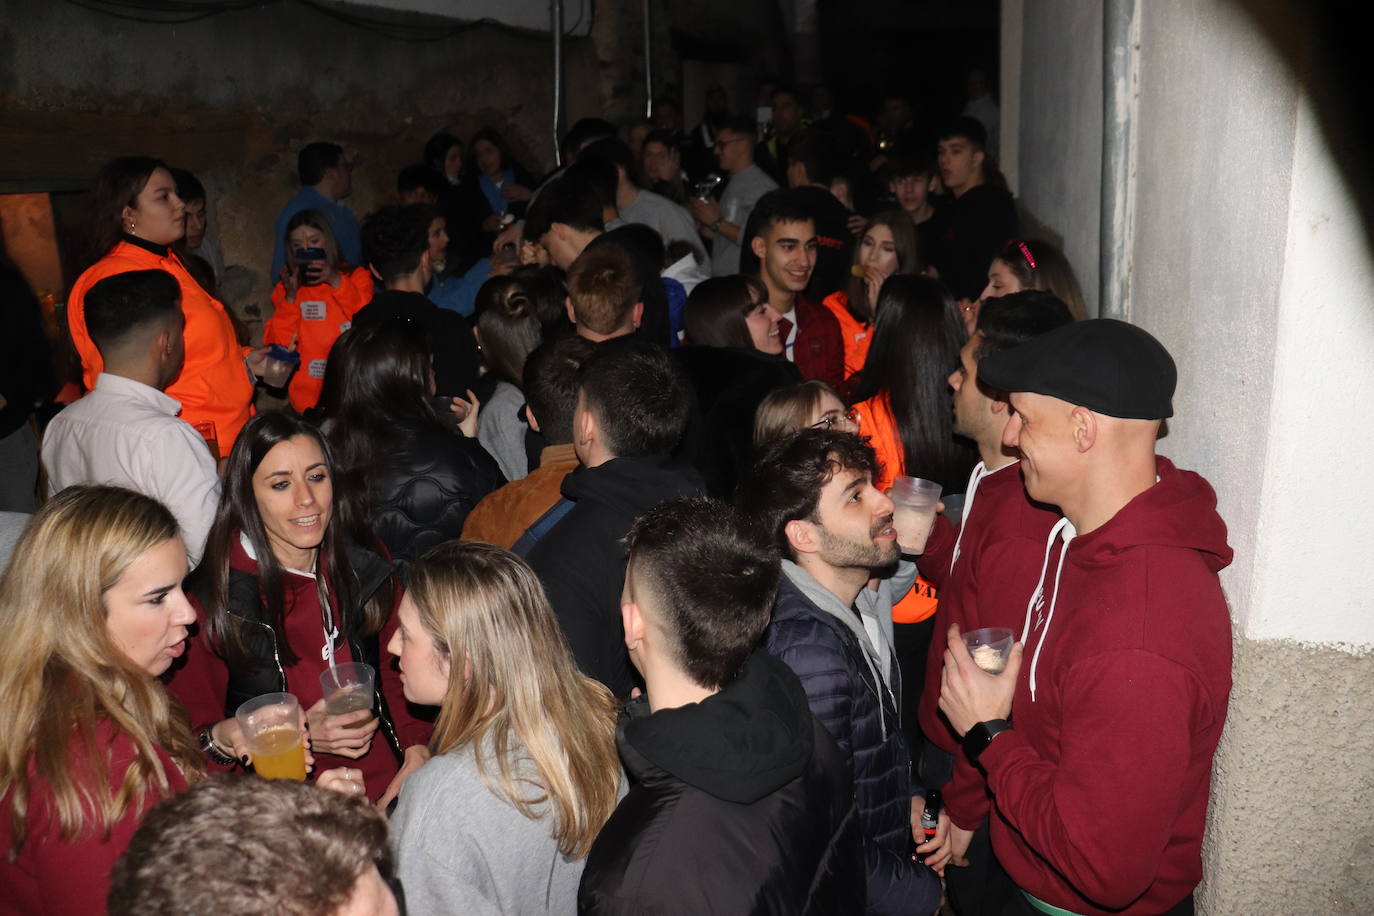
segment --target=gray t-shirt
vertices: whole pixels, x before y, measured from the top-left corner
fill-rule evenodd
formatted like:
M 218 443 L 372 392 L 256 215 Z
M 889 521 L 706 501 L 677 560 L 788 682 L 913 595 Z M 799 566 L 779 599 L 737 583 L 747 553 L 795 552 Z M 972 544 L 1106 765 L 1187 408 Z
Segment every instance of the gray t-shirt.
M 525 446 L 525 433 L 528 426 L 520 419 L 519 412 L 525 401 L 523 393 L 515 386 L 505 381 L 499 381 L 487 403 L 481 405 L 479 417 L 478 441 L 496 460 L 507 480 L 511 482 L 524 478 L 528 473 L 528 457 Z
M 391 838 L 410 916 L 525 914 L 574 914 L 585 859 L 571 859 L 558 852 L 551 815 L 534 821 L 485 786 L 471 747 L 436 756 L 407 778 L 391 823 Z M 499 770 L 493 761 L 487 766 L 494 785 L 499 779 Z
M 731 177 L 720 200 L 721 219 L 739 227 L 742 233 L 749 216 L 759 199 L 767 193 L 778 188 L 777 183 L 756 165 L 752 165 Z M 740 246 L 717 232 L 712 240 L 712 275 L 718 277 L 733 275 L 739 273 Z
M 619 214 L 623 222 L 644 224 L 656 230 L 664 241 L 665 247 L 675 241 L 684 241 L 692 245 L 695 250 L 704 256 L 701 238 L 696 231 L 692 217 L 687 210 L 667 198 L 653 192 L 641 190 L 630 204 L 620 209 Z

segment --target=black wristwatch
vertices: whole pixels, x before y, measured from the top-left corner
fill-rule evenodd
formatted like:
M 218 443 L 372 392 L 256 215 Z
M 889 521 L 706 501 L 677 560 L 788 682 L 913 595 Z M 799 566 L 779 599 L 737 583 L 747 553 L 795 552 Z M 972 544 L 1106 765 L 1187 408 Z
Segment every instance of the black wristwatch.
M 976 765 L 982 752 L 990 745 L 995 736 L 1012 727 L 1006 719 L 995 719 L 976 723 L 965 734 L 962 741 L 962 747 L 970 762 Z
M 229 755 L 214 739 L 211 728 L 206 728 L 199 734 L 199 743 L 201 751 L 213 762 L 222 766 L 227 766 L 238 762 L 235 758 Z

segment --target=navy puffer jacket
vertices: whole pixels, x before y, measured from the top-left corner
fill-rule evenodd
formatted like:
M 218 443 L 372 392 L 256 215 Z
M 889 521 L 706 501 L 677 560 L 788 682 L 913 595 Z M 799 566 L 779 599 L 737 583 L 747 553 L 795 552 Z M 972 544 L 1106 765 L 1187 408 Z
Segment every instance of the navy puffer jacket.
M 918 789 L 912 785 L 910 755 L 900 727 L 895 694 L 876 681 L 856 631 L 836 616 L 840 603 L 830 610 L 820 608 L 791 579 L 791 572 L 782 577 L 773 616 L 765 637 L 765 648 L 792 668 L 803 684 L 811 709 L 851 762 L 855 783 L 855 801 L 863 837 L 868 899 L 866 913 L 876 916 L 924 916 L 937 910 L 941 893 L 939 880 L 929 868 L 912 860 L 911 797 Z M 887 658 L 887 668 L 895 673 L 895 659 Z

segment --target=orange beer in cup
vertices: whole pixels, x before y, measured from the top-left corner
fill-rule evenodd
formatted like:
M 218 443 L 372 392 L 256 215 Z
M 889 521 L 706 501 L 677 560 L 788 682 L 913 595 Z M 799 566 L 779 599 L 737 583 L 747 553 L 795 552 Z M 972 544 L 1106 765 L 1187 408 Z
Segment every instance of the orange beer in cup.
M 303 782 L 306 777 L 305 751 L 302 733 L 299 701 L 294 695 L 287 693 L 270 693 L 248 700 L 238 708 L 235 714 L 251 754 L 254 771 L 263 779 L 289 779 Z

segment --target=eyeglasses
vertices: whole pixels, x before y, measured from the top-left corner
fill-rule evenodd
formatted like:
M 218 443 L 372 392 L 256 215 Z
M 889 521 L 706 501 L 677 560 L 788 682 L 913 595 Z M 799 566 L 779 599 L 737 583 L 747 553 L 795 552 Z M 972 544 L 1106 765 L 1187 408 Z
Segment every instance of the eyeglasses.
M 833 411 L 827 413 L 818 421 L 810 425 L 810 428 L 832 430 L 838 424 L 844 422 L 857 427 L 860 423 L 860 415 L 857 410 L 851 408 L 843 412 Z

